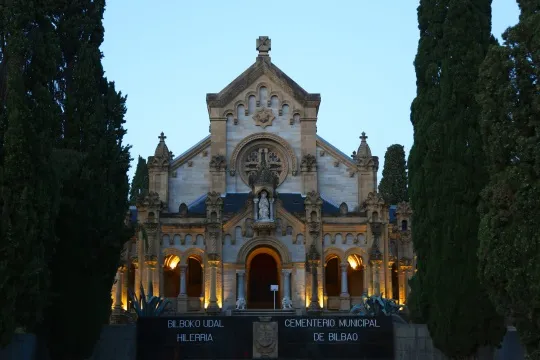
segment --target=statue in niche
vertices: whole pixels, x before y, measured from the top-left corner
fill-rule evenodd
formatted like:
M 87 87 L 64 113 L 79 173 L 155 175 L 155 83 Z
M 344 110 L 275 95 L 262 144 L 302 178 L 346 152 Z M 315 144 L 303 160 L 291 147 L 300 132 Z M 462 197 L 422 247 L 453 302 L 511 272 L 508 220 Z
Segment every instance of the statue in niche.
M 261 195 L 259 202 L 259 220 L 269 220 L 270 218 L 269 216 L 270 212 L 269 207 L 269 202 L 267 198 L 267 192 L 262 190 Z

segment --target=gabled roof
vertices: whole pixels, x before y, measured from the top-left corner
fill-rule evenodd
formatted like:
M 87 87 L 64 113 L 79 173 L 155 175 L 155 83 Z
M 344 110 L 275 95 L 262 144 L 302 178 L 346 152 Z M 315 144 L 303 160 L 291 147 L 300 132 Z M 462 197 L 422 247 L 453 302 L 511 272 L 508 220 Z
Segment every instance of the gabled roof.
M 206 148 L 210 146 L 211 142 L 211 136 L 209 135 L 204 138 L 194 145 L 172 160 L 170 165 L 170 169 L 173 170 L 177 169 L 180 166 L 190 159 L 195 156 L 201 151 Z
M 257 79 L 263 75 L 267 76 L 301 104 L 307 107 L 316 107 L 318 111 L 321 99 L 320 93 L 309 93 L 272 63 L 269 56 L 259 56 L 254 64 L 245 71 L 219 93 L 208 93 L 206 98 L 208 109 L 213 108 L 222 108 L 226 106 L 239 94 L 253 84 Z
M 301 194 L 295 193 L 279 193 L 277 197 L 282 203 L 284 209 L 293 214 L 305 214 L 305 209 L 304 202 L 305 198 Z M 249 198 L 249 193 L 228 193 L 223 197 L 224 201 L 224 205 L 223 212 L 227 214 L 239 212 L 246 204 L 246 203 Z M 206 199 L 206 195 L 204 195 L 188 205 L 189 213 L 196 214 L 206 214 L 206 206 L 204 200 Z M 339 213 L 339 208 L 327 201 L 323 199 L 322 210 L 323 214 L 335 214 Z

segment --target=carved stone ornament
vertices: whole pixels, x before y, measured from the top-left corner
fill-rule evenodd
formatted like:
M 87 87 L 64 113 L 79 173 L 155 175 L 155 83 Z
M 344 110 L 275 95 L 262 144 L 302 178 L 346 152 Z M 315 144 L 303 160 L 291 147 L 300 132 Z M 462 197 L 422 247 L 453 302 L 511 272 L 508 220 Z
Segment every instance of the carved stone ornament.
M 275 115 L 274 115 L 272 110 L 268 108 L 265 107 L 260 109 L 253 115 L 253 121 L 254 119 L 256 125 L 264 128 L 268 126 L 271 126 L 274 119 L 275 119 Z
M 384 199 L 380 193 L 374 192 L 370 192 L 365 202 L 367 206 L 377 206 L 377 205 L 381 206 L 385 204 L 385 203 Z
M 142 208 L 144 208 L 161 209 L 162 205 L 162 203 L 159 198 L 159 194 L 157 192 L 151 191 L 146 194 L 142 196 L 140 196 L 137 200 L 137 207 Z
M 412 215 L 412 210 L 409 203 L 407 202 L 400 202 L 397 206 L 396 211 L 396 215 L 406 217 L 408 217 Z
M 322 207 L 323 202 L 318 192 L 317 192 L 313 190 L 306 195 L 306 200 L 305 198 L 304 204 L 307 206 L 311 205 L 320 207 L 321 205 Z
M 411 230 L 407 230 L 403 231 L 400 231 L 399 233 L 400 241 L 404 244 L 408 244 L 411 242 L 412 238 L 411 234 Z
M 309 172 L 314 171 L 317 169 L 317 161 L 315 156 L 310 154 L 307 154 L 303 156 L 301 164 L 301 171 L 305 172 Z
M 225 156 L 221 155 L 215 155 L 211 157 L 210 165 L 210 169 L 216 171 L 221 171 L 226 169 L 227 164 Z
M 264 132 L 253 134 L 248 136 L 238 143 L 231 155 L 228 166 L 230 175 L 235 177 L 238 172 L 245 184 L 249 185 L 249 174 L 257 170 L 261 160 L 261 152 L 266 152 L 266 160 L 272 172 L 278 176 L 280 185 L 284 181 L 289 171 L 295 176 L 297 175 L 297 159 L 293 148 L 282 138 L 274 134 Z
M 223 199 L 220 193 L 214 191 L 208 193 L 205 201 L 206 209 L 207 220 L 211 223 L 217 223 L 221 222 L 221 217 L 223 205 Z
M 278 329 L 277 322 L 253 322 L 253 359 L 262 358 L 277 358 L 278 354 L 278 338 L 277 333 Z

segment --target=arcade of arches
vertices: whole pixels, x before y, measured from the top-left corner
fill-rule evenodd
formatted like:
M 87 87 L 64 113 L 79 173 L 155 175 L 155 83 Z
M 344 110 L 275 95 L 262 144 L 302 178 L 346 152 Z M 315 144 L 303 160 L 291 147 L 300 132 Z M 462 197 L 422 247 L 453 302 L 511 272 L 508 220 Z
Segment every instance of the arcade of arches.
M 191 310 L 196 311 L 200 310 L 200 299 L 204 297 L 204 278 L 203 269 L 200 259 L 194 256 L 190 256 L 185 260 L 185 264 L 180 264 L 180 258 L 176 255 L 167 255 L 163 262 L 163 296 L 167 298 L 173 298 L 186 297 L 191 300 L 188 302 L 189 308 L 186 310 Z

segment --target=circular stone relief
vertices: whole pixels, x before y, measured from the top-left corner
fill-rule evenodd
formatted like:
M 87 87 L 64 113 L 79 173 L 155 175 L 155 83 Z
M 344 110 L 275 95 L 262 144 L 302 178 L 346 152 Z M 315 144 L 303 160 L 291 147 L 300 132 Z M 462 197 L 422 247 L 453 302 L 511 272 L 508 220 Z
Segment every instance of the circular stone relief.
M 244 147 L 240 152 L 237 158 L 237 163 L 236 167 L 237 171 L 244 182 L 249 185 L 249 177 L 256 174 L 264 155 L 268 167 L 273 174 L 275 174 L 278 179 L 278 185 L 282 183 L 286 178 L 289 170 L 289 162 L 285 153 L 280 147 L 279 145 L 271 141 L 259 141 Z

